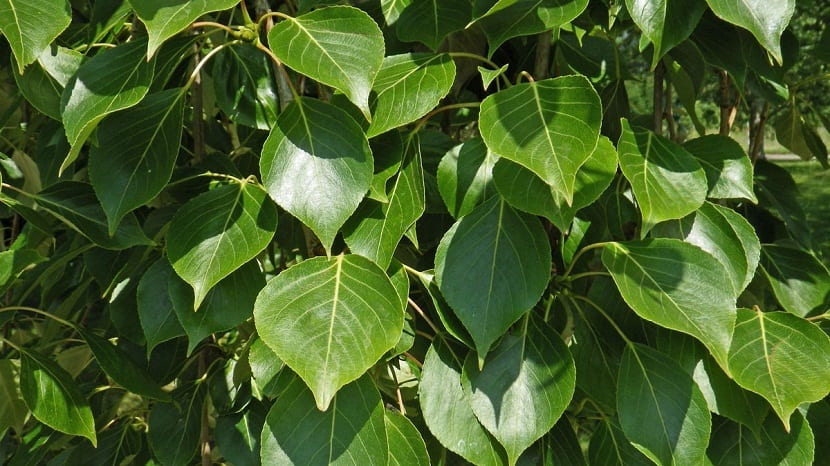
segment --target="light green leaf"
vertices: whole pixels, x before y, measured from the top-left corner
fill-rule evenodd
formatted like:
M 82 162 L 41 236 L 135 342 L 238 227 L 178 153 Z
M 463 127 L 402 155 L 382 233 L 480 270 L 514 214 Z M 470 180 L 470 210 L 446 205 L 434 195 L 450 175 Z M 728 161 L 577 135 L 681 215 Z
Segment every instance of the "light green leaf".
M 279 98 L 271 61 L 268 56 L 252 45 L 244 44 L 239 46 L 224 48 L 215 58 L 211 68 L 217 105 L 232 120 L 240 124 L 264 130 L 268 130 L 275 124 L 279 110 Z
M 584 11 L 588 4 L 588 0 L 500 0 L 481 18 L 474 22 L 479 25 L 487 38 L 489 46 L 489 56 L 493 54 L 503 43 L 512 38 L 540 33 L 548 30 L 555 29 L 572 21 Z
M 506 450 L 510 464 L 515 464 L 522 452 L 552 428 L 569 404 L 573 396 L 576 377 L 574 363 L 570 353 L 555 329 L 537 317 L 531 315 L 521 336 L 506 335 L 486 359 L 483 369 L 479 370 L 477 358 L 470 352 L 465 362 L 462 375 L 462 386 L 469 395 L 473 411 L 480 422 L 501 444 Z
M 97 445 L 95 424 L 89 404 L 70 375 L 54 362 L 41 355 L 21 350 L 20 389 L 24 400 L 35 418 L 54 429 L 68 434 L 86 437 L 92 442 L 93 446 Z
M 28 268 L 36 264 L 46 261 L 48 259 L 40 255 L 40 253 L 32 249 L 10 249 L 0 253 L 0 289 L 14 285 L 18 277 Z
M 455 78 L 455 64 L 448 54 L 404 54 L 386 57 L 374 82 L 370 105 L 373 117 L 366 136 L 370 138 L 392 129 L 414 121 L 422 117 L 437 106 L 440 101 L 448 94 Z
M 129 0 L 138 16 L 146 26 L 149 36 L 147 47 L 147 60 L 149 61 L 164 41 L 189 27 L 192 22 L 207 13 L 229 9 L 239 3 L 240 0 Z
M 407 138 L 403 164 L 387 194 L 388 200 L 385 204 L 372 199 L 365 199 L 355 213 L 344 227 L 344 239 L 352 252 L 367 257 L 384 269 L 389 266 L 396 248 L 404 234 L 425 211 L 425 197 L 424 178 L 419 143 L 416 135 Z
M 723 265 L 730 276 L 733 287 L 737 296 L 748 286 L 754 276 L 760 258 L 761 248 L 760 242 L 755 233 L 754 227 L 743 217 L 729 208 L 706 202 L 697 211 L 682 219 L 659 224 L 654 230 L 654 235 L 682 239 L 697 246 L 716 257 Z
M 715 466 L 748 465 L 763 465 L 797 466 L 814 464 L 815 441 L 813 431 L 800 412 L 796 412 L 790 430 L 786 431 L 774 416 L 769 416 L 757 436 L 746 428 L 736 423 L 724 421 L 714 427 L 711 442 L 707 451 L 707 455 Z
M 709 6 L 717 16 L 726 21 L 739 26 L 750 31 L 760 44 L 770 52 L 780 65 L 783 61 L 780 43 L 782 34 L 787 27 L 795 11 L 796 0 L 785 0 L 770 2 L 763 0 L 744 0 L 737 2 L 730 0 L 706 0 Z
M 124 217 L 112 236 L 108 234 L 107 222 L 104 212 L 96 198 L 92 187 L 85 183 L 74 181 L 64 181 L 52 185 L 39 193 L 34 197 L 40 207 L 54 215 L 74 230 L 80 233 L 94 243 L 102 248 L 119 250 L 138 245 L 149 245 L 153 242 L 147 238 L 134 215 L 130 214 Z
M 315 99 L 303 98 L 297 100 L 283 111 L 263 146 L 260 167 L 264 183 L 271 197 L 283 208 L 303 222 L 317 235 L 325 249 L 330 253 L 333 241 L 338 231 L 357 208 L 370 186 L 373 174 L 373 158 L 367 140 L 361 128 L 346 112 L 332 105 Z
M 180 208 L 170 224 L 167 245 L 168 257 L 177 274 L 193 287 L 195 295 L 193 309 L 197 309 L 205 298 L 209 290 L 221 280 L 263 251 L 273 237 L 277 224 L 276 208 L 261 187 L 245 181 L 216 188 L 193 198 Z
M 186 391 L 181 391 L 174 394 L 175 402 L 171 403 L 155 403 L 149 413 L 148 428 L 147 436 L 151 450 L 162 464 L 173 466 L 184 466 L 189 465 L 195 454 L 199 445 L 202 415 L 204 406 L 207 383 L 200 383 Z
M 39 55 L 70 25 L 72 18 L 72 10 L 68 1 L 64 0 L 1 0 L 0 5 L 0 31 L 6 38 L 14 54 L 20 75 L 24 73 L 24 67 L 36 61 Z
M 138 104 L 148 92 L 153 77 L 155 61 L 147 62 L 144 56 L 146 42 L 142 39 L 137 39 L 115 47 L 103 50 L 81 65 L 77 72 L 66 85 L 61 98 L 61 115 L 67 137 L 71 150 L 62 163 L 60 171 L 66 170 L 76 159 L 83 144 L 104 117 L 109 114 Z
M 489 96 L 482 102 L 479 117 L 481 135 L 490 150 L 531 170 L 565 198 L 566 203 L 572 204 L 577 169 L 593 154 L 597 144 L 602 116 L 602 111 L 599 97 L 590 82 L 584 76 L 565 76 L 552 79 L 517 85 Z
M 85 56 L 73 50 L 53 45 L 42 52 L 34 66 L 28 67 L 23 74 L 14 73 L 15 79 L 24 97 L 38 110 L 57 121 L 61 121 L 61 97 L 65 86 L 81 65 Z
M 667 52 L 688 38 L 694 30 L 706 9 L 706 3 L 702 0 L 625 0 L 626 7 L 632 19 L 640 29 L 646 38 L 654 45 L 652 64 L 653 69 Z M 641 50 L 645 48 L 641 42 Z
M 18 385 L 19 369 L 10 359 L 2 359 L 0 362 L 0 431 L 4 431 L 10 427 L 14 428 L 18 435 L 22 435 L 24 426 L 29 414 L 29 411 L 22 396 L 19 391 Z
M 804 160 L 810 160 L 814 157 L 818 160 L 827 168 L 828 162 L 827 148 L 824 143 L 812 127 L 807 124 L 796 107 L 792 106 L 779 115 L 774 124 L 777 141 L 782 145 Z
M 507 464 L 506 454 L 479 422 L 472 409 L 470 393 L 463 390 L 461 361 L 455 359 L 454 353 L 445 344 L 435 339 L 425 356 L 419 389 L 419 401 L 424 420 L 430 431 L 440 443 L 448 449 L 474 464 L 498 465 Z
M 830 273 L 824 265 L 813 255 L 803 250 L 777 245 L 764 245 L 761 251 L 761 265 L 765 275 L 769 281 L 773 293 L 783 309 L 793 314 L 803 317 L 816 313 L 820 313 L 827 310 L 830 303 Z
M 602 261 L 610 273 L 625 301 L 638 315 L 661 326 L 689 334 L 703 343 L 724 367 L 732 335 L 736 312 L 736 292 L 730 287 L 724 287 L 724 283 L 730 283 L 730 278 L 724 267 L 715 257 L 693 245 L 678 240 L 657 238 L 636 242 L 607 244 L 603 250 Z
M 380 4 L 386 25 L 392 25 L 396 23 L 401 13 L 408 7 L 412 0 L 380 0 Z
M 683 148 L 693 155 L 705 171 L 708 184 L 708 197 L 719 199 L 731 199 L 742 198 L 757 203 L 757 199 L 753 190 L 752 164 L 743 149 L 734 139 L 719 135 L 708 135 L 687 141 L 683 144 Z
M 420 433 L 414 425 L 403 415 L 395 411 L 389 410 L 384 410 L 384 417 L 388 443 L 388 466 L 429 466 L 430 460 L 425 443 Z
M 738 309 L 738 315 L 728 359 L 728 367 L 737 383 L 743 387 L 760 395 L 768 400 L 786 428 L 790 431 L 790 418 L 794 410 L 802 403 L 819 401 L 830 393 L 830 339 L 820 328 L 798 316 L 781 312 L 766 313 L 759 310 Z
M 450 33 L 464 29 L 471 19 L 471 0 L 411 0 L 408 6 L 401 11 L 395 26 L 398 38 L 406 42 L 421 42 L 436 52 L 444 40 Z
M 157 345 L 163 342 L 185 334 L 184 330 L 178 320 L 175 313 L 168 289 L 171 275 L 176 274 L 167 259 L 161 258 L 152 264 L 141 278 L 137 286 L 136 296 L 138 317 L 147 343 L 147 351 L 149 355 Z
M 367 13 L 356 8 L 344 6 L 321 8 L 294 18 L 288 18 L 276 24 L 268 34 L 268 42 L 272 51 L 284 64 L 313 79 L 343 92 L 362 112 L 367 120 L 371 120 L 369 98 L 374 80 L 383 63 L 385 48 L 382 34 L 378 26 Z
M 435 255 L 436 281 L 443 295 L 472 337 L 478 353 L 481 362 L 493 343 L 517 320 L 537 303 L 550 280 L 551 252 L 547 236 L 538 219 L 515 210 L 498 197 L 494 197 L 476 208 L 468 215 L 457 221 L 441 240 Z
M 704 170 L 691 154 L 675 143 L 644 129 L 632 130 L 627 121 L 623 120 L 622 125 L 623 130 L 618 145 L 620 169 L 631 184 L 631 188 L 642 212 L 641 239 L 645 236 L 655 224 L 667 220 L 682 218 L 699 208 L 705 201 L 708 189 Z
M 312 390 L 319 410 L 326 410 L 339 388 L 358 378 L 397 343 L 403 328 L 403 312 L 397 292 L 386 274 L 376 265 L 364 257 L 356 255 L 342 255 L 329 259 L 318 257 L 304 261 L 282 272 L 269 282 L 258 296 L 254 310 L 255 321 L 260 337 L 290 367 L 305 381 Z
M 171 178 L 178 154 L 181 137 L 184 106 L 184 94 L 181 89 L 171 89 L 149 95 L 136 106 L 114 114 L 101 122 L 97 146 L 90 148 L 88 167 L 90 180 L 107 217 L 109 234 L 113 234 L 123 216 L 155 198 Z
M 438 166 L 437 177 L 439 191 L 450 214 L 456 219 L 470 213 L 475 207 L 496 194 L 492 176 L 493 167 L 498 159 L 497 155 L 490 151 L 480 138 L 472 138 L 455 147 L 443 156 Z
M 347 385 L 333 398 L 330 409 L 324 412 L 315 410 L 315 399 L 299 377 L 292 377 L 283 383 L 280 396 L 268 413 L 262 433 L 261 448 L 262 465 L 326 466 L 330 465 L 345 466 L 349 465 L 387 466 L 388 445 L 384 417 L 384 407 L 377 389 L 367 375 Z
M 499 68 L 492 70 L 481 66 L 477 66 L 477 69 L 482 79 L 482 83 L 484 90 L 487 90 L 494 80 L 498 78 L 501 75 L 505 73 L 509 66 L 509 64 L 505 64 Z
M 646 346 L 634 343 L 626 345 L 621 362 L 618 383 L 617 404 L 621 427 L 626 436 L 637 449 L 659 465 L 701 464 L 704 459 L 712 425 L 711 417 L 704 397 L 692 378 L 671 358 Z
M 612 418 L 604 418 L 598 428 L 591 437 L 588 452 L 589 464 L 594 465 L 619 466 L 653 466 L 654 462 L 650 461 L 645 455 L 632 446 L 621 429 L 616 419 Z

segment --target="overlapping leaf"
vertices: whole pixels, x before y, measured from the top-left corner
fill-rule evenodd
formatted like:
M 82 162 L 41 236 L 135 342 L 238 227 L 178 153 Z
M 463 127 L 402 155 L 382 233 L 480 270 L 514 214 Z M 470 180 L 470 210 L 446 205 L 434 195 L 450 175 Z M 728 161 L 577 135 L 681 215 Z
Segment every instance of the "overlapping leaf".
M 446 0 L 442 1 L 428 0 L 411 0 L 407 6 L 400 11 L 396 24 L 397 35 L 400 40 L 410 42 L 421 42 L 436 51 L 443 41 L 450 33 L 464 29 L 471 19 L 471 5 L 469 0 Z
M 426 466 L 430 464 L 430 460 L 425 443 L 420 433 L 417 429 L 407 417 L 395 411 L 389 410 L 384 410 L 384 417 L 388 443 L 388 466 Z
M 160 343 L 185 334 L 184 330 L 177 318 L 170 296 L 169 290 L 170 276 L 176 274 L 166 258 L 161 258 L 152 264 L 142 276 L 138 284 L 136 292 L 137 311 L 139 319 L 146 341 L 148 355 Z
M 774 124 L 776 137 L 779 143 L 804 160 L 810 160 L 814 157 L 821 162 L 824 167 L 828 167 L 827 147 L 812 127 L 806 123 L 797 108 L 793 106 L 787 109 L 779 115 Z
M 216 57 L 212 69 L 212 74 L 217 105 L 227 114 L 230 119 L 240 124 L 266 130 L 270 129 L 276 121 L 279 110 L 279 100 L 272 65 L 268 56 L 251 45 L 224 48 Z
M 707 451 L 707 456 L 714 466 L 748 465 L 803 465 L 814 464 L 815 438 L 810 425 L 805 420 L 801 412 L 796 412 L 790 428 L 787 432 L 775 417 L 769 415 L 757 436 L 743 426 L 729 422 L 722 422 L 713 429 L 712 440 Z
M 659 61 L 667 52 L 690 36 L 706 9 L 706 5 L 703 0 L 626 0 L 625 4 L 632 19 L 654 46 L 652 67 L 656 66 Z
M 770 284 L 774 295 L 783 309 L 791 313 L 802 317 L 827 310 L 830 303 L 830 273 L 824 265 L 813 255 L 800 249 L 776 245 L 764 245 L 761 251 L 761 265 Z
M 150 447 L 157 458 L 164 464 L 179 466 L 188 465 L 196 453 L 199 442 L 199 437 L 207 384 L 201 383 L 187 391 L 180 391 L 175 394 L 175 403 L 155 403 L 149 413 L 148 426 L 148 438 Z
M 38 110 L 55 120 L 61 121 L 61 97 L 65 86 L 80 66 L 84 58 L 80 52 L 54 45 L 41 53 L 36 63 L 28 67 L 22 75 L 14 73 L 15 79 L 23 96 Z
M 19 391 L 18 385 L 16 382 L 19 371 L 11 359 L 0 360 L 0 432 L 10 427 L 14 428 L 16 432 L 22 432 L 25 422 L 29 415 L 29 411 Z
M 490 55 L 502 44 L 511 38 L 535 34 L 559 27 L 572 21 L 584 11 L 588 4 L 588 0 L 499 0 L 481 17 L 475 21 L 482 29 L 488 40 Z M 488 4 L 493 2 L 486 2 L 474 1 L 475 6 L 480 3 Z
M 708 196 L 717 199 L 725 199 L 742 198 L 757 203 L 757 199 L 753 190 L 752 164 L 744 151 L 734 139 L 719 135 L 709 135 L 690 140 L 683 144 L 683 148 L 693 155 L 705 171 L 708 184 Z
M 749 30 L 756 38 L 761 45 L 768 50 L 779 63 L 783 62 L 782 53 L 780 43 L 782 35 L 795 11 L 795 0 L 785 0 L 773 2 L 769 2 L 762 0 L 744 0 L 737 2 L 726 0 L 705 0 L 715 14 L 726 21 Z
M 1 0 L 0 5 L 0 31 L 7 40 L 14 54 L 18 67 L 18 71 L 22 74 L 26 66 L 36 61 L 39 55 L 48 48 L 54 39 L 70 25 L 72 18 L 72 10 L 68 1 L 64 0 Z
M 481 139 L 475 138 L 466 141 L 445 154 L 438 165 L 437 178 L 439 192 L 450 214 L 455 218 L 467 215 L 476 206 L 495 194 L 492 171 L 498 157 L 488 149 Z
M 594 465 L 623 466 L 650 466 L 655 463 L 631 445 L 615 418 L 605 418 L 591 437 L 588 452 L 589 464 Z

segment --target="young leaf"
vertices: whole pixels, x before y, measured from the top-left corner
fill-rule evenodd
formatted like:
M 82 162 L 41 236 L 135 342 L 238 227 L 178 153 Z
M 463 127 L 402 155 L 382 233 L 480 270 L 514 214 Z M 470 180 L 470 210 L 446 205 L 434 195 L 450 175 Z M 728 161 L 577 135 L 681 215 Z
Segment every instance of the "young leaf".
M 605 246 L 602 256 L 602 262 L 611 274 L 626 303 L 640 316 L 661 326 L 692 335 L 704 344 L 724 367 L 728 352 L 735 320 L 736 293 L 731 286 L 724 287 L 730 280 L 725 268 L 715 257 L 695 246 L 675 239 L 650 239 L 644 241 L 624 243 L 611 243 Z
M 403 312 L 397 292 L 386 274 L 376 265 L 364 257 L 356 255 L 342 255 L 329 259 L 322 257 L 306 260 L 282 272 L 268 283 L 257 298 L 254 309 L 255 323 L 261 339 L 311 387 L 318 409 L 326 410 L 339 388 L 361 376 L 397 343 L 403 328 Z
M 749 30 L 763 47 L 768 50 L 779 63 L 783 62 L 782 52 L 780 44 L 782 35 L 795 11 L 795 0 L 784 0 L 770 3 L 763 0 L 744 0 L 738 3 L 728 0 L 705 0 L 716 15 L 724 20 Z
M 654 47 L 652 65 L 653 69 L 664 55 L 691 35 L 706 9 L 706 4 L 701 0 L 626 0 L 625 4 L 632 19 L 639 27 Z M 641 42 L 641 50 L 644 48 Z
M 279 110 L 279 100 L 271 61 L 268 56 L 253 46 L 245 45 L 224 48 L 215 58 L 212 68 L 212 74 L 217 105 L 232 120 L 240 124 L 264 130 L 268 130 L 275 124 Z
M 316 99 L 300 98 L 284 110 L 263 146 L 260 167 L 264 183 L 271 197 L 283 208 L 303 222 L 317 235 L 325 249 L 330 253 L 333 241 L 338 231 L 357 208 L 370 186 L 373 173 L 373 158 L 367 140 L 361 128 L 345 111 Z
M 384 416 L 384 407 L 377 389 L 367 375 L 347 385 L 333 398 L 330 409 L 324 412 L 315 410 L 315 399 L 300 378 L 292 377 L 282 384 L 279 397 L 268 413 L 262 433 L 261 448 L 262 464 L 307 466 L 350 465 L 383 466 L 387 465 L 388 447 Z
M 712 433 L 712 440 L 706 453 L 714 466 L 747 465 L 751 464 L 764 465 L 805 465 L 814 464 L 816 444 L 813 431 L 800 412 L 796 412 L 790 429 L 787 432 L 774 416 L 768 416 L 758 435 L 735 423 L 724 421 L 715 426 Z
M 708 184 L 708 197 L 719 199 L 733 199 L 742 198 L 757 203 L 757 199 L 753 190 L 753 181 L 752 164 L 743 149 L 734 139 L 719 135 L 709 135 L 686 141 L 682 147 L 692 154 L 705 171 Z
M 1 0 L 0 5 L 0 30 L 10 45 L 17 63 L 19 73 L 23 74 L 25 66 L 35 62 L 40 54 L 70 25 L 72 18 L 72 8 L 67 0 Z
M 146 340 L 148 356 L 158 344 L 185 334 L 184 330 L 176 316 L 168 289 L 171 276 L 176 274 L 166 258 L 161 258 L 152 264 L 141 278 L 138 284 L 136 294 L 138 316 Z
M 155 198 L 171 178 L 181 140 L 184 103 L 184 94 L 181 89 L 171 89 L 149 95 L 134 107 L 114 114 L 101 122 L 97 146 L 90 148 L 88 168 L 90 180 L 107 218 L 109 235 L 113 234 L 124 215 Z
M 558 78 L 517 85 L 489 96 L 482 101 L 479 119 L 481 135 L 487 145 L 494 153 L 528 168 L 564 197 L 567 204 L 572 204 L 577 169 L 590 157 L 597 144 L 602 116 L 600 98 L 590 83 L 584 76 L 565 76 Z
M 149 36 L 146 55 L 148 62 L 164 41 L 186 29 L 197 19 L 207 13 L 229 9 L 239 3 L 239 0 L 202 0 L 190 1 L 150 0 L 129 0 L 138 16 L 146 26 Z
M 476 206 L 495 194 L 494 190 L 492 169 L 498 159 L 497 155 L 490 151 L 481 139 L 475 138 L 468 140 L 452 149 L 443 156 L 438 166 L 437 177 L 439 191 L 450 214 L 456 219 L 470 213 Z
M 268 42 L 271 50 L 284 64 L 313 79 L 343 92 L 362 112 L 367 120 L 371 120 L 369 98 L 374 80 L 383 63 L 385 48 L 382 33 L 372 18 L 360 9 L 344 6 L 321 8 L 294 18 L 288 18 L 276 24 L 268 34 Z
M 462 375 L 462 385 L 469 396 L 473 411 L 480 422 L 505 448 L 510 464 L 515 464 L 522 452 L 552 428 L 569 404 L 574 392 L 576 375 L 573 360 L 566 346 L 558 336 L 556 330 L 537 317 L 531 315 L 526 328 L 520 336 L 507 335 L 486 359 L 484 369 L 478 370 L 478 362 L 471 352 L 466 359 Z
M 395 25 L 398 38 L 406 42 L 421 42 L 436 52 L 443 41 L 450 33 L 464 29 L 471 19 L 471 8 L 469 0 L 445 0 L 441 1 L 425 0 L 411 0 L 410 4 L 401 11 Z
M 140 38 L 115 47 L 103 50 L 81 65 L 77 72 L 66 85 L 61 98 L 61 116 L 71 149 L 59 168 L 61 172 L 67 169 L 75 160 L 79 154 L 83 144 L 102 119 L 109 114 L 138 104 L 148 92 L 153 77 L 155 61 L 147 62 L 144 56 L 146 42 Z
M 27 351 L 21 351 L 20 388 L 23 398 L 35 418 L 54 429 L 68 434 L 86 437 L 92 442 L 93 446 L 97 444 L 95 424 L 89 404 L 70 375 L 56 363 L 38 354 Z
M 407 417 L 395 411 L 389 410 L 384 410 L 384 417 L 388 443 L 388 466 L 426 466 L 430 464 L 430 460 L 425 443 L 420 433 L 417 429 Z
M 551 255 L 549 241 L 538 219 L 516 211 L 499 198 L 495 197 L 475 208 L 469 215 L 457 221 L 441 240 L 435 255 L 436 281 L 442 293 L 474 340 L 480 362 L 492 345 L 515 321 L 536 304 L 550 279 Z
M 788 313 L 778 312 L 765 313 L 759 310 L 738 309 L 733 339 L 728 358 L 728 367 L 737 383 L 749 390 L 759 394 L 768 400 L 786 428 L 790 431 L 790 418 L 794 410 L 802 403 L 819 401 L 830 393 L 830 339 L 822 330 L 808 321 Z
M 276 208 L 261 187 L 245 181 L 216 188 L 193 198 L 180 208 L 170 225 L 168 236 L 168 257 L 173 267 L 180 276 L 193 287 L 195 295 L 192 309 L 197 309 L 205 298 L 209 290 L 221 280 L 263 251 L 273 237 L 277 224 Z
M 626 436 L 637 449 L 658 465 L 685 464 L 699 464 L 703 462 L 711 430 L 711 417 L 704 397 L 692 378 L 675 362 L 667 356 L 644 345 L 632 343 L 624 351 L 619 372 L 617 404 L 621 427 Z
M 623 130 L 618 145 L 620 169 L 631 184 L 632 190 L 642 212 L 641 238 L 644 238 L 654 225 L 662 221 L 681 218 L 696 210 L 705 202 L 708 189 L 705 172 L 698 162 L 682 147 L 647 130 L 632 130 L 627 121 L 623 119 L 622 126 Z
M 175 402 L 171 403 L 155 403 L 149 413 L 148 428 L 148 438 L 151 450 L 162 464 L 174 466 L 180 466 L 188 465 L 195 454 L 199 445 L 199 437 L 204 406 L 207 384 L 201 383 L 187 391 L 174 392 Z

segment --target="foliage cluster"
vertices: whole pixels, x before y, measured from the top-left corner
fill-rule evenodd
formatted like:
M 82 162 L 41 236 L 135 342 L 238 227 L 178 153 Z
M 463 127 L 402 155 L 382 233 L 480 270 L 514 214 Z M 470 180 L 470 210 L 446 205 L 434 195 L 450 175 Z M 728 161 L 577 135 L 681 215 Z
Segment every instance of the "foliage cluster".
M 803 115 L 802 88 L 786 71 L 806 55 L 787 35 L 795 0 L 377 0 L 371 1 L 159 0 L 0 0 L 0 28 L 9 65 L 0 76 L 3 247 L 0 253 L 0 460 L 9 464 L 435 464 L 810 464 L 814 458 L 830 457 L 830 340 L 827 333 L 830 273 L 816 257 L 791 176 L 772 163 L 750 157 L 728 134 L 737 107 L 720 101 L 721 132 L 682 141 L 671 114 L 675 95 L 704 134 L 696 109 L 705 75 L 717 71 L 724 95 L 760 95 L 780 142 L 801 156 L 827 163 L 827 150 Z M 619 48 L 634 37 L 652 75 L 653 110 L 647 117 L 631 115 L 626 83 L 643 76 L 630 70 Z

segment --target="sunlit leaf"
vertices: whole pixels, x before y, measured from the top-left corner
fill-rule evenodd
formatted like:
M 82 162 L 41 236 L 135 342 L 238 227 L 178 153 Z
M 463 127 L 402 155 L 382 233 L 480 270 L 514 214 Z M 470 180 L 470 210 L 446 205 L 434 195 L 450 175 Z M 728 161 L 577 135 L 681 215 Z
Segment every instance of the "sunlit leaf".
M 813 255 L 800 249 L 776 245 L 764 245 L 761 251 L 761 265 L 765 275 L 769 281 L 774 295 L 784 310 L 802 317 L 827 310 L 830 303 L 830 273 L 824 265 Z
M 403 415 L 394 411 L 389 410 L 385 410 L 385 423 L 388 442 L 388 466 L 426 466 L 430 464 L 430 460 L 425 443 L 420 433 L 414 425 Z
M 572 21 L 584 11 L 588 4 L 588 0 L 500 0 L 488 10 L 486 14 L 475 21 L 481 28 L 487 38 L 491 55 L 505 42 L 514 37 L 525 36 L 540 33 L 548 30 L 555 29 Z M 474 1 L 475 5 L 489 2 Z
M 398 38 L 403 41 L 410 42 L 421 42 L 433 50 L 437 50 L 443 41 L 450 33 L 464 29 L 471 19 L 471 5 L 470 0 L 445 0 L 441 1 L 429 0 L 411 0 L 407 6 L 400 11 L 395 25 Z
M 706 9 L 706 3 L 702 0 L 626 0 L 625 4 L 632 19 L 642 31 L 654 47 L 652 65 L 653 69 L 662 57 L 670 50 L 689 37 Z
M 717 199 L 725 199 L 742 198 L 757 203 L 753 187 L 752 165 L 746 153 L 734 139 L 719 135 L 709 135 L 690 140 L 684 143 L 683 147 L 695 157 L 705 171 L 709 188 L 708 196 Z
M 737 2 L 726 0 L 705 0 L 715 14 L 724 20 L 742 27 L 750 31 L 762 46 L 768 50 L 779 63 L 783 61 L 780 43 L 782 34 L 788 25 L 795 10 L 795 0 L 784 0 L 773 2 L 768 2 L 764 0 L 744 0 Z
M 1 0 L 0 5 L 0 31 L 7 40 L 13 51 L 18 67 L 18 71 L 22 74 L 26 66 L 36 61 L 39 55 L 70 25 L 72 18 L 72 10 L 68 1 L 64 0 Z

